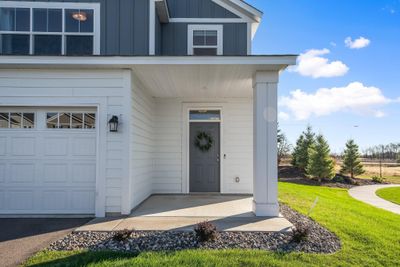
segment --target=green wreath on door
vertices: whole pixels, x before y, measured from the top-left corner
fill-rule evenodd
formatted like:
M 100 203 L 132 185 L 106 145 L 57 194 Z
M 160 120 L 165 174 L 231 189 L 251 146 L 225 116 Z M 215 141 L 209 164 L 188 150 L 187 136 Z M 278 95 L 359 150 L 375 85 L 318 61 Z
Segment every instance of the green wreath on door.
M 197 148 L 203 152 L 206 152 L 210 150 L 213 145 L 213 140 L 212 136 L 205 132 L 199 132 L 196 137 L 195 140 L 194 144 Z

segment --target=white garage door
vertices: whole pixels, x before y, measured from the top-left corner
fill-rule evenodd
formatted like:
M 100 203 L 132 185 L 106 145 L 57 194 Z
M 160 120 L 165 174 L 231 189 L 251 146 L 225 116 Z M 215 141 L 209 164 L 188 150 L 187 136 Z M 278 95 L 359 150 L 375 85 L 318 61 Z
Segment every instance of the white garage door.
M 49 108 L 45 109 L 33 108 L 9 108 L 1 107 L 0 112 L 0 214 L 94 214 L 95 210 L 96 155 L 96 114 L 94 109 L 77 109 L 71 108 L 55 109 Z

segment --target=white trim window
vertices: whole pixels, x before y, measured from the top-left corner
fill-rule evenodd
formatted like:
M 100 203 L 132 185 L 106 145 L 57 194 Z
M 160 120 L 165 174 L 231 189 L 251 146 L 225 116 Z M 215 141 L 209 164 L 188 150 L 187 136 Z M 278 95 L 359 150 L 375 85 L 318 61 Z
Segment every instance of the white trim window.
M 44 55 L 48 56 L 67 55 L 97 55 L 100 51 L 100 8 L 99 4 L 66 3 L 62 2 L 55 3 L 41 2 L 23 2 L 5 1 L 0 3 L 0 54 L 7 55 Z
M 223 55 L 223 25 L 209 25 L 188 25 L 188 55 L 203 56 L 208 56 Z

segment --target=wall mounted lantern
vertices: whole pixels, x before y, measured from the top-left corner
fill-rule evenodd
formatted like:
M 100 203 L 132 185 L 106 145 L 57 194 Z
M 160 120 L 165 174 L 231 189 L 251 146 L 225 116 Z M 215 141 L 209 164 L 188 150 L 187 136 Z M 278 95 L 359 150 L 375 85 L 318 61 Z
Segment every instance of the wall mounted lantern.
M 118 128 L 119 120 L 118 116 L 113 115 L 109 122 L 108 121 L 110 132 L 118 132 Z

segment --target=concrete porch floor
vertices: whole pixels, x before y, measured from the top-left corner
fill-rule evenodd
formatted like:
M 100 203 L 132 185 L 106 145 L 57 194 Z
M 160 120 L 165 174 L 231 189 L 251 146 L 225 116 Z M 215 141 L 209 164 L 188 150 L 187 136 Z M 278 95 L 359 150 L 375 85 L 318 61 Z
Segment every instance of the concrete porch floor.
M 128 216 L 117 218 L 105 218 L 95 219 L 87 224 L 75 230 L 76 232 L 83 231 L 115 231 L 127 229 L 133 229 L 143 231 L 192 231 L 196 224 L 203 221 L 209 221 L 216 225 L 219 231 L 268 232 L 291 231 L 292 224 L 283 217 L 256 217 L 252 211 L 252 197 L 240 195 L 214 195 L 197 194 L 193 195 L 153 195 L 144 202 Z

